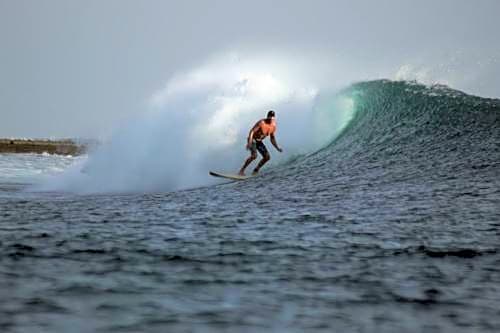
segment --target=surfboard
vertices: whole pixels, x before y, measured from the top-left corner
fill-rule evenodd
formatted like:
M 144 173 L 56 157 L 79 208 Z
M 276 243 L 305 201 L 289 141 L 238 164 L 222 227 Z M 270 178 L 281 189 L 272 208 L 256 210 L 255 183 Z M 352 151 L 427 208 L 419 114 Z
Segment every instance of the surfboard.
M 223 178 L 234 180 L 244 180 L 249 178 L 253 176 L 243 176 L 232 174 L 221 173 L 217 172 L 209 171 L 209 173 L 211 176 Z

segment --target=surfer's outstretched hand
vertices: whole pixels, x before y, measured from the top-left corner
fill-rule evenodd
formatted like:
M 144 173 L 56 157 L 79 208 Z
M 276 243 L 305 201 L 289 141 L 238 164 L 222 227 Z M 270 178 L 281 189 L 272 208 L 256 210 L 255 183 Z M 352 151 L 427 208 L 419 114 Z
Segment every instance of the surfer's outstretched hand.
M 276 148 L 281 154 L 283 151 L 283 149 L 281 148 Z

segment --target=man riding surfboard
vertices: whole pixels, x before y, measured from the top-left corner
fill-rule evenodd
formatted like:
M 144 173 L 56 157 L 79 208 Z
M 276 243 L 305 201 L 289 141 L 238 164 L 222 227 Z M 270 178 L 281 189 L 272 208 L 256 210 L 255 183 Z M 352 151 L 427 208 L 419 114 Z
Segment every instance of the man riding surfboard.
M 241 176 L 245 175 L 244 171 L 249 164 L 257 158 L 257 150 L 263 157 L 261 160 L 253 171 L 252 175 L 256 175 L 262 166 L 270 160 L 270 155 L 266 147 L 262 141 L 268 136 L 270 136 L 271 143 L 280 153 L 282 150 L 278 145 L 275 138 L 276 126 L 275 112 L 271 110 L 267 114 L 266 118 L 260 120 L 253 126 L 248 135 L 246 148 L 250 150 L 251 154 L 244 163 L 238 174 Z

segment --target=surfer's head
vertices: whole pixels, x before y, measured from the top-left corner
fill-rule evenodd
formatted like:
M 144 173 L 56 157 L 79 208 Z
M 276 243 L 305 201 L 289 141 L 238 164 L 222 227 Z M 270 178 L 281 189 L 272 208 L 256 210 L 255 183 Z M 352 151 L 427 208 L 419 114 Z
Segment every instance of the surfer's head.
M 275 118 L 275 112 L 273 110 L 269 110 L 271 111 L 268 111 L 267 115 L 267 119 L 270 119 Z

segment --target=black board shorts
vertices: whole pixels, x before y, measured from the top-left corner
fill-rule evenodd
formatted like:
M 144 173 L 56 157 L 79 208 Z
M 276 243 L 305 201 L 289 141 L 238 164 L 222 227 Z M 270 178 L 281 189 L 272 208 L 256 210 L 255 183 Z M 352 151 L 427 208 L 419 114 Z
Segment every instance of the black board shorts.
M 252 154 L 256 154 L 258 150 L 262 156 L 265 156 L 269 154 L 267 149 L 263 142 L 254 140 L 252 144 L 251 149 Z

